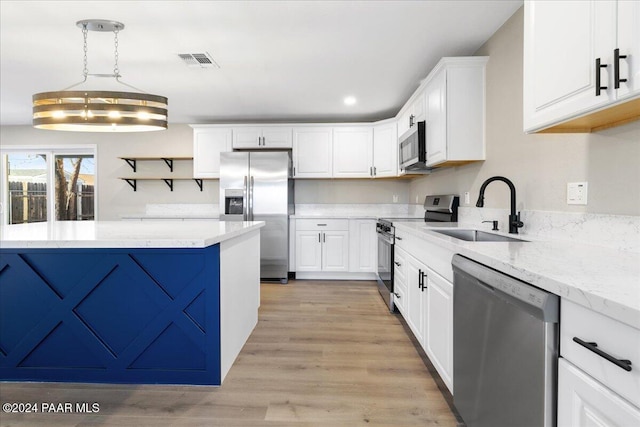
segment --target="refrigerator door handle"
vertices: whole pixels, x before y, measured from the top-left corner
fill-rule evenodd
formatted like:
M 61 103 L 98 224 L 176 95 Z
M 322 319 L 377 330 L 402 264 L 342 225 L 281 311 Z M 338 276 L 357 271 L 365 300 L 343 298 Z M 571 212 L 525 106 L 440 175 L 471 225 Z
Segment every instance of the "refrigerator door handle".
M 254 219 L 253 209 L 254 185 L 254 177 L 250 175 L 249 182 L 249 207 L 248 205 L 249 211 L 249 221 L 253 221 Z
M 248 220 L 248 177 L 244 175 L 243 194 L 243 220 L 246 221 Z

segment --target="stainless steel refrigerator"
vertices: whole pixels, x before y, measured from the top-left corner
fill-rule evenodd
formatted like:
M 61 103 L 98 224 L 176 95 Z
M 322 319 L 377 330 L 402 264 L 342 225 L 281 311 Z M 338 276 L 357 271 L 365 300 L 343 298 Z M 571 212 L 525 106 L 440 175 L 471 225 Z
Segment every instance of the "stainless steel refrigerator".
M 220 153 L 220 221 L 265 221 L 265 227 L 261 228 L 260 251 L 261 279 L 277 279 L 284 283 L 288 281 L 289 235 L 289 215 L 294 213 L 294 187 L 291 171 L 291 156 L 289 151 L 279 151 L 257 152 L 238 151 Z

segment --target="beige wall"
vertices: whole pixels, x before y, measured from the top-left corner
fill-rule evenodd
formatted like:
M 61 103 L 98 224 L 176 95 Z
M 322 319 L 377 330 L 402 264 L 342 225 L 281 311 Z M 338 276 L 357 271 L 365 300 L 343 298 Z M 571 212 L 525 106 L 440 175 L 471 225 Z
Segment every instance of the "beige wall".
M 495 175 L 502 175 L 512 180 L 516 186 L 518 198 L 518 209 L 529 210 L 580 212 L 633 215 L 640 215 L 640 122 L 590 134 L 525 135 L 522 130 L 523 12 L 522 8 L 475 53 L 491 57 L 487 66 L 486 162 L 442 170 L 411 182 L 409 199 L 414 203 L 416 196 L 422 200 L 426 194 L 451 193 L 463 195 L 468 190 L 471 194 L 471 205 L 475 205 L 480 185 L 485 179 Z M 509 193 L 503 183 L 491 183 L 485 195 L 485 207 L 509 208 Z M 588 181 L 588 206 L 566 205 L 566 183 Z
M 640 215 L 640 122 L 591 134 L 525 135 L 522 130 L 522 73 L 523 11 L 521 8 L 476 54 L 490 56 L 487 71 L 486 151 L 488 159 L 482 163 L 440 170 L 426 177 L 412 180 L 296 180 L 296 203 L 393 203 L 393 196 L 398 194 L 398 203 L 422 203 L 426 194 L 456 193 L 461 195 L 468 190 L 471 194 L 471 205 L 475 204 L 480 185 L 487 177 L 503 174 L 515 183 L 518 193 L 518 209 Z M 59 132 L 36 130 L 28 126 L 1 126 L 0 131 L 1 146 L 17 145 L 94 144 L 98 145 L 99 218 L 103 220 L 118 219 L 120 214 L 142 212 L 147 203 L 218 203 L 218 180 L 205 181 L 202 193 L 193 181 L 175 182 L 173 192 L 162 182 L 139 182 L 137 193 L 117 177 L 131 176 L 133 172 L 118 156 L 192 156 L 192 129 L 186 124 L 172 124 L 167 131 L 146 133 L 110 134 Z M 588 206 L 570 206 L 566 204 L 566 183 L 582 181 L 589 182 Z M 509 203 L 507 187 L 500 183 L 493 183 L 486 191 L 486 207 L 508 209 Z M 139 163 L 139 175 L 167 175 L 168 171 L 163 162 Z M 192 162 L 177 162 L 174 174 L 178 176 L 192 176 Z
M 169 187 L 162 181 L 138 181 L 138 188 L 136 192 L 124 181 L 117 177 L 146 176 L 167 176 L 172 175 L 163 161 L 139 162 L 135 175 L 132 170 L 120 157 L 132 156 L 143 157 L 170 156 L 191 156 L 193 151 L 192 129 L 187 125 L 174 124 L 165 131 L 156 132 L 111 134 L 107 133 L 82 133 L 38 130 L 28 126 L 1 126 L 0 131 L 0 140 L 3 148 L 17 146 L 51 146 L 93 144 L 97 145 L 98 215 L 99 220 L 119 220 L 121 214 L 144 212 L 145 204 L 168 203 L 218 203 L 218 180 L 204 181 L 202 193 L 194 181 L 174 181 L 174 192 L 170 191 Z M 192 161 L 175 161 L 173 174 L 177 177 L 190 177 L 193 173 Z
M 358 204 L 381 203 L 389 204 L 393 203 L 408 204 L 408 181 L 400 179 L 354 179 L 320 180 L 305 179 L 295 181 L 295 203 L 300 204 L 329 204 L 333 203 L 346 204 L 354 203 Z M 398 202 L 393 201 L 393 195 L 398 195 Z
M 138 162 L 136 174 L 120 157 L 193 156 L 192 128 L 184 124 L 171 124 L 168 130 L 159 132 L 111 134 L 63 132 L 37 130 L 29 126 L 0 126 L 0 139 L 2 147 L 29 146 L 48 147 L 52 146 L 92 144 L 97 145 L 98 195 L 98 216 L 100 220 L 118 220 L 122 214 L 145 212 L 145 204 L 194 203 L 219 204 L 219 180 L 205 180 L 202 193 L 194 181 L 174 181 L 174 192 L 162 181 L 138 181 L 138 189 L 135 193 L 130 186 L 117 177 L 146 176 L 165 177 L 171 175 L 163 161 Z M 349 180 L 297 180 L 295 187 L 296 203 L 322 204 L 339 203 L 393 203 L 393 195 L 398 195 L 398 203 L 408 203 L 408 184 L 407 180 L 385 179 L 374 180 L 364 179 Z M 193 169 L 191 161 L 175 161 L 173 176 L 192 177 Z

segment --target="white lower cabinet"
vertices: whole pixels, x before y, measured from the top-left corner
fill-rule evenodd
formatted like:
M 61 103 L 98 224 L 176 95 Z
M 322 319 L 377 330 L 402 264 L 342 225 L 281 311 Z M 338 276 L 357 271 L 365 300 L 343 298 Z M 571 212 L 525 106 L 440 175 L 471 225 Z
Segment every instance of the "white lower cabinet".
M 640 426 L 640 374 L 636 365 L 640 358 L 640 330 L 639 330 L 565 299 L 561 301 L 560 350 L 558 385 L 558 427 L 606 426 L 617 427 Z
M 313 272 L 347 272 L 349 268 L 349 224 L 347 219 L 298 219 L 296 223 L 296 273 Z
M 377 268 L 377 243 L 376 220 L 370 219 L 349 219 L 349 271 L 361 273 L 375 273 Z
M 425 293 L 422 284 L 426 270 L 426 266 L 409 254 L 406 256 L 407 271 L 407 314 L 405 318 L 415 337 L 420 343 L 424 343 L 424 309 Z
M 424 311 L 424 348 L 429 358 L 436 368 L 449 390 L 453 391 L 453 284 L 427 267 L 427 276 L 424 281 L 426 286 L 426 295 Z
M 612 427 L 623 427 L 640 426 L 640 410 L 581 370 L 574 366 L 565 359 L 559 359 L 558 376 L 558 427 L 581 427 L 585 426 Z
M 396 304 L 415 337 L 420 343 L 438 373 L 449 390 L 453 393 L 453 285 L 449 278 L 453 277 L 451 262 L 454 253 L 396 228 L 395 263 L 396 263 L 394 287 L 398 288 L 398 283 L 403 283 L 403 290 L 399 298 L 396 294 Z
M 341 272 L 348 271 L 349 267 L 348 263 L 349 241 L 349 234 L 348 230 L 335 231 L 326 231 L 322 232 L 322 271 L 337 272 Z
M 396 246 L 394 250 L 394 303 L 405 319 L 408 315 L 406 302 L 407 302 L 407 277 L 406 273 L 407 269 L 407 255 L 405 251 Z

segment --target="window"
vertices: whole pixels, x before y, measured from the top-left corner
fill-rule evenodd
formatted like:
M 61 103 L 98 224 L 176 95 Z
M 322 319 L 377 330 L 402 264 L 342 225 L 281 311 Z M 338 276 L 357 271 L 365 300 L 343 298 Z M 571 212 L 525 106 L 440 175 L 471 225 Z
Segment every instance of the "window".
M 48 221 L 85 220 L 95 220 L 96 192 L 95 148 L 32 149 L 14 148 L 2 150 L 2 188 L 3 223 L 8 224 L 16 224 Z

